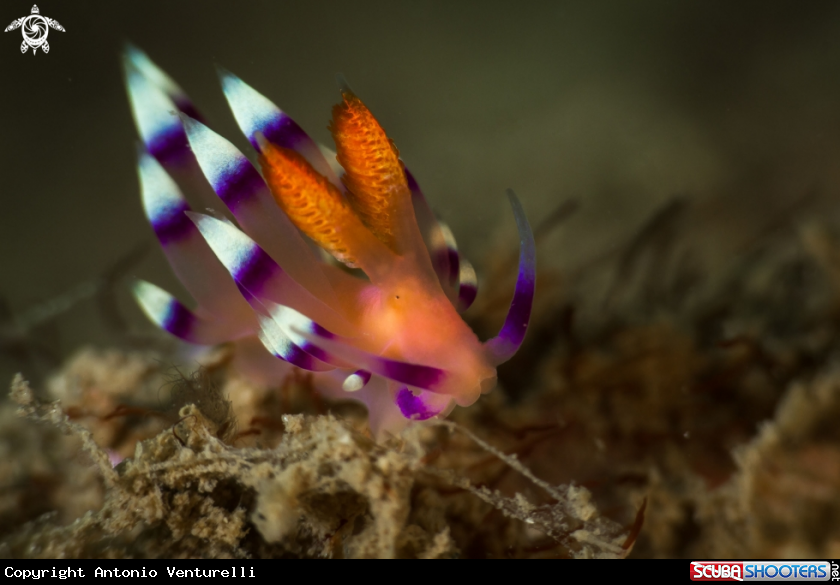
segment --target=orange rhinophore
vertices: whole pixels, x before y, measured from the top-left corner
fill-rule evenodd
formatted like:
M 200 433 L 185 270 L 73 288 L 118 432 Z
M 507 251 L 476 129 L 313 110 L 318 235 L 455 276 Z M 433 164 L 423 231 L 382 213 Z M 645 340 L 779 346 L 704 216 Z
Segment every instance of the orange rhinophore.
M 342 180 L 349 192 L 348 198 L 366 226 L 383 242 L 396 253 L 404 252 L 399 239 L 400 228 L 398 224 L 401 218 L 411 211 L 411 196 L 398 150 L 369 110 L 353 92 L 345 87 L 342 91 L 343 102 L 333 107 L 333 117 L 330 128 L 336 144 L 338 161 L 345 170 Z
M 263 174 L 277 203 L 301 231 L 339 260 L 352 267 L 358 266 L 353 249 L 353 239 L 363 227 L 354 212 L 348 205 L 339 190 L 323 176 L 315 171 L 307 160 L 295 151 L 263 142 L 260 159 Z

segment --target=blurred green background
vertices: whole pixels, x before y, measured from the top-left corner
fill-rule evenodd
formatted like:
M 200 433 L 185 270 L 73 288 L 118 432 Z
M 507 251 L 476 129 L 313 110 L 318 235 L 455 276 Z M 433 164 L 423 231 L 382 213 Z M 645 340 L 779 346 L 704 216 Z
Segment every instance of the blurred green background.
M 31 335 L 45 336 L 59 355 L 83 343 L 114 341 L 93 302 L 83 302 L 40 332 L 21 325 L 27 310 L 101 275 L 109 265 L 146 241 L 150 252 L 130 273 L 178 291 L 142 213 L 134 164 L 136 136 L 122 83 L 119 56 L 124 40 L 133 41 L 183 86 L 215 129 L 246 149 L 218 86 L 214 64 L 228 68 L 285 109 L 317 140 L 330 143 L 326 128 L 331 106 L 338 98 L 334 75 L 342 72 L 388 130 L 434 206 L 451 225 L 462 246 L 477 265 L 514 230 L 503 189 L 516 188 L 534 224 L 569 197 L 580 201 L 580 212 L 544 243 L 543 263 L 564 269 L 628 238 L 652 212 L 676 194 L 689 197 L 712 247 L 744 237 L 753 227 L 811 193 L 811 211 L 832 219 L 840 208 L 840 3 L 833 1 L 553 1 L 549 2 L 451 1 L 363 1 L 111 2 L 47 0 L 38 4 L 42 14 L 58 20 L 67 32 L 50 31 L 50 54 L 20 54 L 21 31 L 0 34 L 0 193 L 0 292 L 7 310 L 0 331 L 0 378 L 23 366 L 16 351 Z M 31 0 L 5 0 L 0 7 L 0 26 L 31 12 Z M 123 289 L 119 295 L 120 311 L 135 331 L 149 328 Z

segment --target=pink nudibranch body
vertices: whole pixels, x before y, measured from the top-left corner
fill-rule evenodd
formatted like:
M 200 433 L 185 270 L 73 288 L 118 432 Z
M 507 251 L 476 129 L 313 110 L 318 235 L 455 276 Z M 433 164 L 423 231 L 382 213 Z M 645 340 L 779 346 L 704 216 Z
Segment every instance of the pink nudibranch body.
M 199 305 L 193 311 L 153 284 L 138 280 L 133 292 L 147 315 L 163 329 L 191 344 L 238 343 L 241 355 L 258 352 L 255 337 L 273 358 L 269 376 L 282 376 L 286 367 L 311 371 L 317 390 L 359 398 L 368 406 L 372 431 L 395 431 L 408 420 L 423 420 L 448 413 L 455 404 L 467 407 L 495 385 L 497 366 L 515 354 L 526 332 L 534 293 L 535 258 L 533 237 L 517 197 L 508 192 L 521 238 L 519 276 L 509 314 L 498 336 L 482 343 L 460 316 L 476 296 L 475 272 L 459 254 L 450 230 L 433 216 L 418 185 L 399 158 L 399 153 L 363 102 L 344 86 L 341 103 L 334 108 L 331 128 L 337 153 L 319 146 L 279 108 L 233 75 L 221 72 L 222 86 L 240 128 L 258 152 L 262 174 L 233 145 L 204 125 L 184 92 L 140 51 L 129 47 L 124 59 L 128 90 L 135 121 L 145 146 L 139 161 L 142 197 L 148 218 L 173 269 Z M 172 176 L 200 192 L 205 178 L 218 199 L 204 201 L 205 205 L 222 202 L 236 221 L 193 212 Z M 339 267 L 338 262 L 363 270 L 361 278 Z

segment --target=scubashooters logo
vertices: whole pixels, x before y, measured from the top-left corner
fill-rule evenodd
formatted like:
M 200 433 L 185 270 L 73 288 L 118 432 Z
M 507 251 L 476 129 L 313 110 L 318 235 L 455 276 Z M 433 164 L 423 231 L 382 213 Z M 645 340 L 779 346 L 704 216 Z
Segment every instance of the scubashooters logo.
M 33 5 L 30 15 L 15 20 L 6 28 L 4 32 L 8 32 L 20 28 L 22 29 L 23 41 L 20 48 L 22 53 L 26 53 L 29 48 L 32 48 L 33 56 L 40 47 L 44 53 L 48 53 L 50 49 L 47 39 L 49 27 L 62 32 L 66 31 L 57 21 L 41 15 L 37 5 Z
M 836 580 L 832 569 L 838 565 L 824 561 L 692 561 L 690 568 L 690 580 L 695 581 L 794 581 L 799 582 Z

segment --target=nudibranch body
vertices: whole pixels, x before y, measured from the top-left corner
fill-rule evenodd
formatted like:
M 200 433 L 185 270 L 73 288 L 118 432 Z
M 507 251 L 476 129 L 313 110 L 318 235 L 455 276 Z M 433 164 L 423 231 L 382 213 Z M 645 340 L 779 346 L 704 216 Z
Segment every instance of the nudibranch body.
M 477 292 L 474 270 L 459 254 L 450 230 L 434 216 L 416 182 L 401 160 L 396 147 L 362 101 L 344 83 L 330 126 L 337 151 L 317 145 L 287 114 L 232 74 L 220 72 L 223 90 L 240 128 L 257 151 L 262 174 L 239 150 L 200 121 L 197 111 L 180 87 L 138 50 L 130 47 L 125 56 L 126 79 L 135 121 L 145 146 L 138 159 L 144 209 L 172 267 L 198 305 L 193 311 L 157 286 L 138 280 L 133 291 L 145 313 L 163 329 L 190 343 L 209 345 L 235 341 L 244 356 L 255 352 L 257 338 L 272 357 L 271 375 L 278 376 L 292 366 L 312 372 L 317 388 L 327 394 L 353 396 L 367 403 L 373 432 L 398 429 L 406 420 L 423 420 L 448 413 L 455 404 L 467 407 L 495 385 L 497 367 L 516 352 L 527 330 L 534 290 L 535 260 L 533 236 L 517 197 L 508 192 L 520 235 L 519 276 L 508 316 L 499 335 L 482 343 L 458 314 L 469 307 Z M 205 196 L 205 208 L 224 203 L 232 218 L 193 212 L 173 177 L 200 194 L 208 182 L 215 195 Z M 361 278 L 340 263 L 365 273 Z

